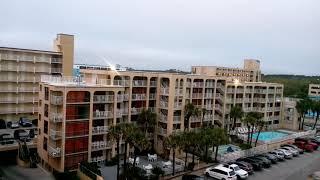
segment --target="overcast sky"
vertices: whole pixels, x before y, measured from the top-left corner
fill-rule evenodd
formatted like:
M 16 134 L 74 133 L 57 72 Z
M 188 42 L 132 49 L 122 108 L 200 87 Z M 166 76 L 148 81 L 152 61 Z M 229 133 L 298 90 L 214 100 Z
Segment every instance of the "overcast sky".
M 282 73 L 316 75 L 320 75 L 320 0 L 314 0 L 161 0 L 60 0 L 46 1 L 42 0 L 2 0 L 0 14 L 0 46 L 10 46 L 24 48 L 34 48 L 48 50 L 52 50 L 52 40 L 57 33 L 75 34 L 75 63 L 105 64 L 110 62 L 141 69 L 165 69 L 174 68 L 182 70 L 190 70 L 190 65 L 242 66 L 243 59 L 248 58 L 261 59 L 263 73 Z

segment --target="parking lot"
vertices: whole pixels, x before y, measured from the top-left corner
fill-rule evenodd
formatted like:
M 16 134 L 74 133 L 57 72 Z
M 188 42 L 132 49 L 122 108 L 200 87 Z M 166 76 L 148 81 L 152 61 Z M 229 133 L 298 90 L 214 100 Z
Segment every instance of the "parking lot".
M 279 162 L 276 164 L 274 164 L 269 168 L 264 169 L 260 171 L 255 171 L 255 173 L 254 174 L 249 176 L 248 180 L 303 180 L 307 179 L 308 175 L 309 175 L 316 171 L 320 171 L 320 150 L 318 150 L 311 153 L 309 153 L 305 152 L 305 153 L 293 158 L 293 159 L 282 161 L 284 162 Z M 200 175 L 204 175 L 204 170 L 200 170 L 193 173 L 192 174 Z M 213 178 L 207 177 L 204 178 L 208 180 L 213 180 Z M 182 178 L 177 178 L 180 179 Z

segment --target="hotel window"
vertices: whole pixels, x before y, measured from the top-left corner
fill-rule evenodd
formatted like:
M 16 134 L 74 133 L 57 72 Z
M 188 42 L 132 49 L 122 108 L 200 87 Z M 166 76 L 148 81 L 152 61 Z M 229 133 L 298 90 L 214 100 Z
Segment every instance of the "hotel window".
M 48 134 L 48 121 L 44 121 L 44 133 L 47 134 Z
M 44 116 L 47 117 L 48 117 L 48 104 L 45 104 L 44 109 Z
M 49 88 L 47 87 L 45 87 L 45 100 L 49 100 Z
M 44 137 L 43 146 L 43 148 L 46 152 L 47 150 L 47 142 L 48 144 L 47 140 L 48 141 L 46 137 Z

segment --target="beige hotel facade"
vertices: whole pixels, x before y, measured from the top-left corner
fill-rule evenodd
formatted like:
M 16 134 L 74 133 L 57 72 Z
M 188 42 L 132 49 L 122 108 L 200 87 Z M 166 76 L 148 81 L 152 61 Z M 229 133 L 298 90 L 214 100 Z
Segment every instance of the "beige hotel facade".
M 134 122 L 143 108 L 150 109 L 157 114 L 157 120 L 156 131 L 149 137 L 154 139 L 157 151 L 161 153 L 164 138 L 172 133 L 181 131 L 185 128 L 184 119 L 184 107 L 187 103 L 191 103 L 202 109 L 206 109 L 205 117 L 191 117 L 189 128 L 199 128 L 203 124 L 210 124 L 221 127 L 226 127 L 230 124 L 229 117 L 231 106 L 241 106 L 245 112 L 256 111 L 264 113 L 264 120 L 268 122 L 270 128 L 281 128 L 282 113 L 283 85 L 274 83 L 267 83 L 255 80 L 261 79 L 260 73 L 256 73 L 257 76 L 248 76 L 253 78 L 249 83 L 237 76 L 230 78 L 209 73 L 212 66 L 204 67 L 207 73 L 172 73 L 161 71 L 117 71 L 92 67 L 80 66 L 81 77 L 43 77 L 40 87 L 39 120 L 39 126 L 40 130 L 38 147 L 38 151 L 44 166 L 51 170 L 62 171 L 76 168 L 77 164 L 82 161 L 99 162 L 109 159 L 115 155 L 115 147 L 108 134 L 108 130 L 111 126 L 121 122 Z M 260 62 L 255 60 L 244 61 L 251 63 L 256 67 L 255 72 L 260 72 Z M 241 122 L 237 121 L 237 126 L 241 126 Z M 121 152 L 124 149 L 122 144 Z

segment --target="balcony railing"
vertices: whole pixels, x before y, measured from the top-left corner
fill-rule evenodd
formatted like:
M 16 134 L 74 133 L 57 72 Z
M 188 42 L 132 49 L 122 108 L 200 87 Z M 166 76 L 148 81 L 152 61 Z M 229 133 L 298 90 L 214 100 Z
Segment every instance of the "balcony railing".
M 157 81 L 150 81 L 150 87 L 157 87 Z
M 152 112 L 154 112 L 155 114 L 156 110 L 156 107 L 149 107 L 148 109 Z
M 198 117 L 193 116 L 190 118 L 190 122 L 201 122 L 201 117 L 200 116 Z
M 204 85 L 204 83 L 202 82 L 193 82 L 193 87 L 198 88 L 202 88 Z
M 158 133 L 161 135 L 166 135 L 167 133 L 167 129 L 162 128 L 158 128 Z
M 0 103 L 18 103 L 18 98 L 14 97 L 4 97 L 0 98 Z
M 132 94 L 132 100 L 136 100 L 137 101 L 142 100 L 146 100 L 146 94 Z
M 203 98 L 203 94 L 201 93 L 193 93 L 192 96 L 193 99 L 202 99 Z
M 213 115 L 212 114 L 209 114 L 205 115 L 203 120 L 206 121 L 212 121 L 213 119 Z
M 50 138 L 52 138 L 54 140 L 58 140 L 62 138 L 62 132 L 61 131 L 57 131 L 53 129 L 50 129 L 49 134 Z
M 51 73 L 62 73 L 62 68 L 51 68 Z
M 203 107 L 207 110 L 212 110 L 213 108 L 213 106 L 211 105 L 206 105 Z
M 102 111 L 96 110 L 95 112 L 94 110 L 93 117 L 94 119 L 98 119 L 109 118 L 113 118 L 113 112 L 111 111 Z
M 133 80 L 133 82 L 132 82 L 134 87 L 142 87 L 147 86 L 147 81 L 145 80 Z
M 50 145 L 48 145 L 48 152 L 49 156 L 53 157 L 54 158 L 61 157 L 62 153 L 61 148 L 59 147 L 54 147 Z
M 124 98 L 122 94 L 118 94 L 117 97 L 117 102 L 123 102 Z
M 281 111 L 281 107 L 276 107 L 275 106 L 274 111 Z
M 18 88 L 16 87 L 2 87 L 1 89 L 0 87 L 0 92 L 17 92 L 18 90 Z
M 35 56 L 35 61 L 38 62 L 43 62 L 50 63 L 50 58 L 48 57 L 41 57 Z
M 175 102 L 174 104 L 174 108 L 177 109 L 181 109 L 182 107 L 182 102 Z
M 175 95 L 178 96 L 183 96 L 183 89 L 175 89 Z
M 163 108 L 168 108 L 168 102 L 164 101 L 160 101 L 160 107 Z
M 213 82 L 209 83 L 207 81 L 206 86 L 206 88 L 214 88 L 214 83 Z
M 63 103 L 63 96 L 53 95 L 51 95 L 51 99 L 50 100 L 51 104 L 56 105 L 62 105 Z
M 252 93 L 253 91 L 253 89 L 247 89 L 246 88 L 245 93 Z
M 169 88 L 161 88 L 160 90 L 160 94 L 163 95 L 169 95 Z
M 164 122 L 166 123 L 167 121 L 167 116 L 161 113 L 160 112 L 159 121 Z
M 217 104 L 215 105 L 215 109 L 222 111 L 222 106 Z
M 63 114 L 61 113 L 51 113 L 50 116 L 49 120 L 54 123 L 58 123 L 63 121 Z
M 210 99 L 213 98 L 213 93 L 205 93 L 205 96 L 203 97 L 208 98 Z
M 60 58 L 51 58 L 51 63 L 62 63 L 62 59 Z
M 235 89 L 228 88 L 227 91 L 227 93 L 234 93 L 235 91 Z
M 19 79 L 15 76 L 0 76 L 0 82 L 17 82 L 18 80 Z
M 93 100 L 94 103 L 112 103 L 114 100 L 114 95 L 94 95 Z
M 93 127 L 92 130 L 92 134 L 96 135 L 101 134 L 107 134 L 109 131 L 109 127 L 107 126 L 96 126 L 98 127 Z
M 125 101 L 129 101 L 129 96 L 130 98 L 129 94 L 123 94 L 123 100 Z
M 215 98 L 218 99 L 222 99 L 224 97 L 220 94 L 216 94 Z
M 219 83 L 217 85 L 217 89 L 224 90 L 225 87 L 223 87 L 225 86 Z
M 156 98 L 156 94 L 154 93 L 150 94 L 149 95 L 149 100 L 155 100 Z
M 93 151 L 97 151 L 107 149 L 111 149 L 113 144 L 111 141 L 106 142 L 104 141 L 96 141 L 92 142 L 91 146 L 91 150 Z
M 176 122 L 181 122 L 181 116 L 173 116 L 173 121 Z
M 131 107 L 131 115 L 137 115 L 141 112 L 143 108 L 137 108 L 133 107 L 132 109 Z

